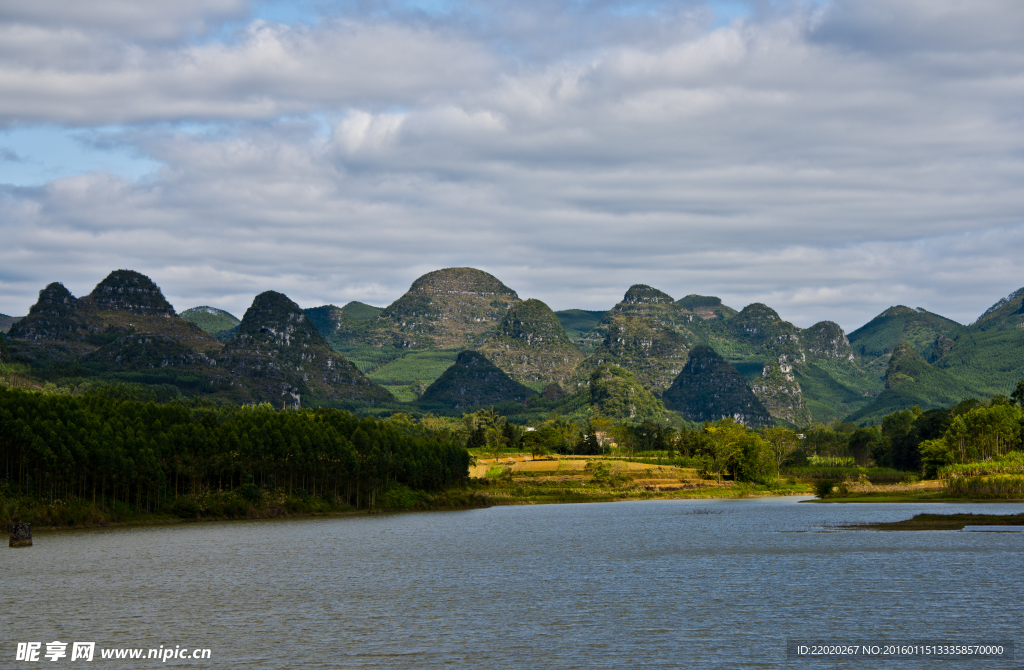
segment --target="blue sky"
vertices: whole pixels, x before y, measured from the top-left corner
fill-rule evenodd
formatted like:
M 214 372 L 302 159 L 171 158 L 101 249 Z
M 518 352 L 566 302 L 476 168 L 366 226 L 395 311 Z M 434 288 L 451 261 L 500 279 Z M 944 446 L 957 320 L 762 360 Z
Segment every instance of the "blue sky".
M 892 304 L 919 306 L 967 322 L 1024 282 L 1015 250 L 1024 235 L 1024 135 L 1019 112 L 1024 101 L 1024 6 L 1009 0 L 871 0 L 710 2 L 480 2 L 471 0 L 258 2 L 227 0 L 40 2 L 0 6 L 0 300 L 0 313 L 23 314 L 50 280 L 83 295 L 113 268 L 130 267 L 154 277 L 178 309 L 206 303 L 240 314 L 261 290 L 281 290 L 305 306 L 358 300 L 384 305 L 398 297 L 419 274 L 441 267 L 468 265 L 488 270 L 525 297 L 536 297 L 556 308 L 608 308 L 634 283 L 652 284 L 678 298 L 691 293 L 718 295 L 735 307 L 763 301 L 802 327 L 827 318 L 854 329 Z

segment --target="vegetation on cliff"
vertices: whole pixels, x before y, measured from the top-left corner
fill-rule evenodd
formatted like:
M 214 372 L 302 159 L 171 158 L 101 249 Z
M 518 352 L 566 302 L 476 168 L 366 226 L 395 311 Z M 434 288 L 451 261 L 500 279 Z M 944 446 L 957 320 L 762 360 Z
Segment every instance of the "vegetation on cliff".
M 686 419 L 692 421 L 716 421 L 728 417 L 753 428 L 773 425 L 770 414 L 752 391 L 746 381 L 735 368 L 708 346 L 701 345 L 693 349 L 685 366 L 662 396 L 666 407 L 679 412 Z
M 367 378 L 351 362 L 332 350 L 300 307 L 281 293 L 269 291 L 257 296 L 241 321 L 238 332 L 225 346 L 217 361 L 219 375 L 228 375 L 228 383 L 239 386 L 239 392 L 256 402 L 271 402 L 289 407 L 299 407 L 302 396 L 307 395 L 317 402 L 337 400 L 355 400 L 364 402 L 387 401 L 394 399 L 387 391 Z
M 492 336 L 478 350 L 511 377 L 522 383 L 540 383 L 565 382 L 584 358 L 577 347 L 573 345 L 554 312 L 540 300 L 530 299 L 514 304 L 506 313 Z
M 208 306 L 200 306 L 185 310 L 178 316 L 187 321 L 193 323 L 206 332 L 214 336 L 218 341 L 225 342 L 235 334 L 240 323 L 238 318 L 224 310 Z
M 421 399 L 426 404 L 437 404 L 455 409 L 470 408 L 509 402 L 524 402 L 536 392 L 514 380 L 479 352 L 467 350 L 459 353 L 455 363 L 444 372 L 437 380 L 426 389 Z

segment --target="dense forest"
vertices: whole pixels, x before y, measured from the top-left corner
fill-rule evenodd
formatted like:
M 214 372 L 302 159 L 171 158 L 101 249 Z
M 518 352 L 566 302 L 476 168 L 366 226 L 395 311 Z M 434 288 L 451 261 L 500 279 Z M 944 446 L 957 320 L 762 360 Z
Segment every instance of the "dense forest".
M 335 498 L 355 508 L 374 508 L 377 494 L 392 484 L 433 492 L 465 481 L 470 455 L 445 432 L 437 432 L 409 422 L 369 418 L 334 409 L 279 411 L 267 406 L 192 406 L 177 401 L 164 404 L 123 400 L 101 393 L 80 395 L 48 394 L 0 388 L 0 455 L 4 485 L 11 490 L 41 499 L 88 499 L 94 503 L 119 502 L 143 510 L 159 510 L 185 496 L 205 495 L 213 491 L 237 491 L 242 497 L 257 498 L 262 490 L 277 489 L 293 494 Z

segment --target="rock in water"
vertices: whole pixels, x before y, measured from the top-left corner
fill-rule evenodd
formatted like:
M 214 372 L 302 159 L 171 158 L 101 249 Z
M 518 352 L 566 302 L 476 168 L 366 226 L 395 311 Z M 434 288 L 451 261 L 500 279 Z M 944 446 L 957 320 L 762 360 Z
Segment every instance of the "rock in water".
M 13 548 L 22 547 L 28 547 L 32 546 L 32 538 L 30 525 L 26 523 L 14 523 L 10 532 L 9 547 Z

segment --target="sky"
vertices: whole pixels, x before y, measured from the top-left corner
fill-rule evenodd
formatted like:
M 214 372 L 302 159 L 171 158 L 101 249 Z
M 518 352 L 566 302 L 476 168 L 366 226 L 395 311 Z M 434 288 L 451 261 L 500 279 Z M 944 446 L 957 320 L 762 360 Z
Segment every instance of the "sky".
M 475 267 L 494 274 L 523 298 L 539 298 L 554 309 L 609 309 L 632 284 L 650 284 L 673 296 L 716 295 L 735 308 L 762 301 L 801 328 L 829 319 L 852 331 L 893 304 L 921 307 L 969 324 L 995 301 L 1024 285 L 1024 4 L 1016 0 L 693 0 L 620 2 L 616 0 L 314 0 L 287 2 L 232 0 L 33 0 L 0 0 L 0 314 L 24 315 L 44 285 L 57 280 L 81 297 L 113 269 L 134 269 L 155 279 L 177 310 L 208 304 L 241 316 L 257 293 L 276 289 L 305 307 L 358 300 L 383 307 L 399 297 L 419 275 L 443 267 Z

